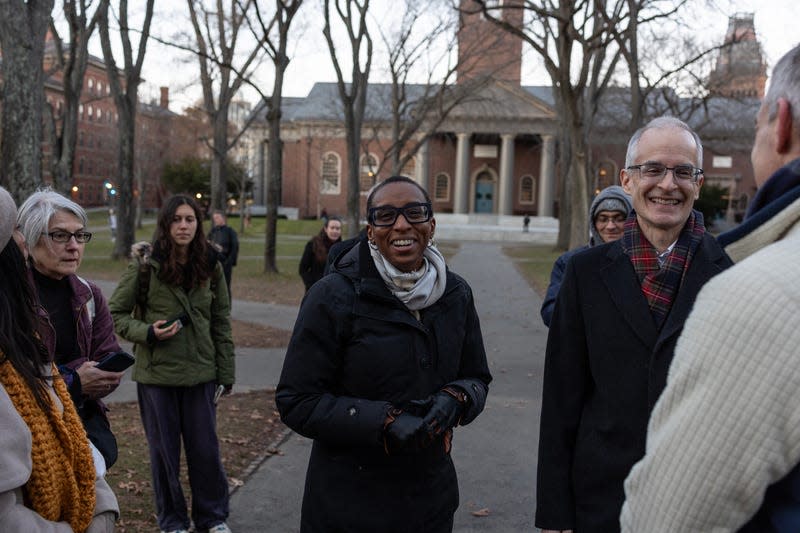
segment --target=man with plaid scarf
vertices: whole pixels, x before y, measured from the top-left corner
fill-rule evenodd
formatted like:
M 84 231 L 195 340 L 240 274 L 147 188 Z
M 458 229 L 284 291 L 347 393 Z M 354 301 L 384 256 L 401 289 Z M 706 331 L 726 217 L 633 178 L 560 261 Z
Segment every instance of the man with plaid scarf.
M 625 168 L 620 173 L 622 187 L 632 198 L 633 210 L 626 221 L 622 239 L 582 251 L 570 260 L 558 295 L 547 342 L 538 462 L 536 525 L 546 531 L 619 532 L 619 515 L 624 499 L 623 483 L 632 466 L 644 455 L 649 414 L 664 387 L 676 343 L 699 289 L 711 278 L 732 264 L 729 258 L 705 229 L 702 214 L 692 208 L 703 182 L 701 141 L 695 132 L 679 119 L 661 116 L 634 133 L 628 145 Z
M 741 225 L 717 239 L 737 264 L 702 289 L 676 349 L 667 388 L 656 406 L 648 430 L 647 455 L 634 468 L 625 484 L 627 499 L 621 518 L 625 532 L 800 532 L 800 332 L 797 323 L 800 312 L 800 285 L 797 278 L 800 261 L 800 44 L 783 56 L 773 67 L 769 87 L 757 115 L 755 140 L 751 155 L 757 191 Z

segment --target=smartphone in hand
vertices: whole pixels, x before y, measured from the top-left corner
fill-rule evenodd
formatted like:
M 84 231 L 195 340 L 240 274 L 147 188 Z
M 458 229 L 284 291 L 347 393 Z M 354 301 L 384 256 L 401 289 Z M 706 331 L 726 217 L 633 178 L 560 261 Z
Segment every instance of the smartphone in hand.
M 121 372 L 131 366 L 135 361 L 134 356 L 123 351 L 117 351 L 109 354 L 99 361 L 96 367 L 101 370 L 111 372 Z
M 186 326 L 190 324 L 190 319 L 188 315 L 184 313 L 174 318 L 170 319 L 165 323 L 160 326 L 160 329 L 165 329 L 171 327 L 174 323 L 178 323 L 177 329 L 179 330 Z

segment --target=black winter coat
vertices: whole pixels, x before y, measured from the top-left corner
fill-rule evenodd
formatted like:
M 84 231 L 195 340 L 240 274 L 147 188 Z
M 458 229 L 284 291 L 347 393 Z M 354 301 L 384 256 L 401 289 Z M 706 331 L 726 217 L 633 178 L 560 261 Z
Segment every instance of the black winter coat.
M 296 432 L 314 440 L 304 491 L 301 532 L 419 532 L 449 531 L 448 525 L 458 505 L 458 488 L 454 466 L 441 438 L 418 454 L 388 456 L 383 445 L 383 427 L 389 406 L 405 407 L 410 401 L 425 398 L 449 384 L 462 388 L 470 398 L 460 424 L 468 424 L 483 410 L 490 378 L 479 321 L 470 288 L 462 278 L 448 271 L 445 293 L 435 304 L 421 311 L 420 322 L 388 290 L 374 266 L 364 240 L 338 260 L 331 273 L 313 286 L 303 301 L 286 356 L 275 399 L 283 421 Z
M 663 327 L 657 330 L 632 264 L 618 241 L 591 248 L 575 255 L 569 260 L 557 300 L 548 337 L 545 368 L 538 462 L 536 525 L 543 529 L 574 529 L 576 533 L 612 533 L 620 530 L 619 517 L 624 499 L 623 483 L 633 465 L 644 456 L 648 420 L 652 408 L 663 390 L 676 343 L 699 290 L 711 278 L 733 263 L 709 234 L 705 234 L 685 275 Z

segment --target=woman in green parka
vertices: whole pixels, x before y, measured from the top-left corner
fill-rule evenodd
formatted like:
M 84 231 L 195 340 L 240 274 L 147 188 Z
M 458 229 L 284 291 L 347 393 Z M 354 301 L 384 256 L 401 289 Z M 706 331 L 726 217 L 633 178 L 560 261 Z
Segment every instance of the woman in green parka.
M 149 446 L 151 469 L 160 530 L 168 532 L 187 531 L 191 525 L 179 478 L 181 440 L 185 450 L 192 496 L 192 519 L 197 529 L 221 533 L 230 531 L 225 523 L 229 511 L 227 482 L 220 458 L 216 429 L 214 398 L 218 385 L 226 395 L 234 383 L 234 349 L 231 334 L 229 301 L 222 267 L 207 244 L 201 228 L 201 210 L 189 196 L 176 195 L 171 198 L 160 212 L 153 246 L 135 244 L 132 261 L 109 302 L 117 334 L 135 344 L 136 361 L 132 377 L 136 381 L 140 412 Z

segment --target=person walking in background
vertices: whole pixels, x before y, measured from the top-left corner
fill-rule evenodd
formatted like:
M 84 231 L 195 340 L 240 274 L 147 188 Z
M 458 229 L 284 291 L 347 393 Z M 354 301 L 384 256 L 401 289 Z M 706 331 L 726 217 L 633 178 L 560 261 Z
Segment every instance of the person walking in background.
M 368 198 L 367 240 L 361 241 L 337 260 L 331 273 L 310 288 L 301 306 L 276 392 L 276 404 L 286 425 L 314 441 L 307 473 L 300 528 L 303 533 L 336 531 L 445 533 L 452 531 L 454 513 L 458 505 L 458 483 L 450 454 L 455 426 L 469 424 L 482 412 L 491 379 L 471 289 L 463 279 L 448 270 L 443 257 L 433 244 L 435 224 L 429 195 L 419 184 L 405 177 L 393 176 L 374 187 Z
M 117 218 L 115 213 L 113 209 L 109 209 L 109 217 L 108 217 L 111 236 L 111 241 L 114 242 L 116 238 L 117 230 Z
M 305 286 L 306 293 L 313 284 L 323 277 L 325 270 L 330 248 L 336 243 L 341 242 L 342 224 L 340 217 L 332 216 L 327 219 L 319 233 L 312 238 L 306 245 L 300 261 L 298 270 Z
M 118 448 L 106 414 L 107 409 L 102 400 L 117 388 L 124 373 L 105 371 L 97 368 L 97 363 L 107 355 L 122 350 L 114 333 L 113 320 L 102 292 L 95 284 L 77 275 L 86 246 L 93 235 L 86 229 L 88 221 L 86 213 L 82 207 L 59 193 L 46 189 L 33 193 L 19 208 L 17 224 L 27 243 L 29 262 L 29 274 L 37 301 L 41 337 L 56 364 L 90 438 L 102 455 L 107 468 L 116 463 Z
M 551 273 L 550 282 L 540 311 L 544 324 L 549 327 L 557 297 L 567 263 L 570 257 L 592 246 L 617 240 L 622 237 L 624 223 L 632 209 L 630 198 L 620 186 L 613 185 L 604 189 L 594 198 L 589 211 L 589 243 L 581 247 L 565 252 L 555 262 Z
M 229 298 L 232 298 L 231 287 L 232 269 L 237 263 L 239 248 L 239 243 L 237 234 L 234 229 L 227 225 L 225 214 L 222 211 L 216 210 L 212 212 L 212 227 L 207 238 L 218 255 L 218 259 L 222 265 L 228 291 Z
M 621 239 L 586 249 L 568 260 L 547 339 L 538 461 L 536 525 L 544 530 L 612 533 L 619 530 L 619 515 L 624 498 L 623 483 L 631 467 L 644 455 L 647 422 L 652 408 L 664 386 L 675 344 L 701 285 L 732 264 L 714 238 L 706 233 L 701 212 L 692 209 L 703 182 L 701 142 L 697 134 L 677 118 L 665 117 L 655 119 L 634 133 L 629 143 L 620 183 L 631 197 L 635 215 L 626 220 Z
M 159 214 L 151 256 L 147 254 L 149 246 L 135 246 L 134 259 L 122 276 L 109 304 L 118 335 L 135 343 L 136 360 L 132 377 L 136 382 L 140 413 L 149 447 L 151 469 L 159 526 L 162 531 L 186 532 L 190 524 L 180 480 L 180 447 L 183 440 L 192 498 L 192 519 L 198 531 L 225 533 L 231 531 L 225 523 L 229 512 L 229 497 L 225 473 L 221 462 L 216 427 L 215 392 L 220 387 L 228 395 L 234 382 L 234 348 L 231 335 L 230 305 L 222 267 L 208 246 L 201 229 L 202 212 L 194 200 L 188 196 L 176 195 L 169 199 Z
M 800 261 L 800 46 L 796 46 L 779 60 L 773 69 L 769 89 L 757 114 L 755 140 L 751 155 L 758 190 L 741 225 L 718 239 L 737 264 L 703 288 L 678 343 L 666 390 L 654 410 L 647 435 L 647 452 L 625 481 L 626 502 L 620 519 L 625 532 L 800 532 L 800 409 L 800 329 L 796 326 L 800 310 L 800 287 L 796 278 Z
M 0 530 L 11 532 L 69 532 L 112 533 L 120 510 L 116 498 L 104 477 L 103 459 L 92 448 L 64 381 L 56 378 L 58 372 L 39 334 L 39 323 L 35 310 L 35 297 L 29 282 L 23 251 L 24 237 L 16 229 L 16 207 L 9 193 L 0 186 Z

